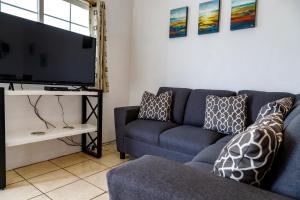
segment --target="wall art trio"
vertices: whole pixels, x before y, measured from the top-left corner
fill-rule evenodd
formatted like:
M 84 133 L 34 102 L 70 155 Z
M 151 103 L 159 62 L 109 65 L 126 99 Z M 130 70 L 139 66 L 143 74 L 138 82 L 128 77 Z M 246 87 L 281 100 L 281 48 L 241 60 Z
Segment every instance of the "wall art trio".
M 232 0 L 231 7 L 231 23 L 230 28 L 232 31 L 237 30 L 251 28 L 255 27 L 256 23 L 256 8 L 257 0 Z M 220 12 L 221 4 L 220 0 L 211 0 L 199 4 L 198 32 L 199 35 L 214 33 L 219 32 L 220 20 Z M 188 7 L 181 7 L 183 8 L 172 9 L 170 15 L 170 27 L 169 38 L 187 37 L 188 17 Z

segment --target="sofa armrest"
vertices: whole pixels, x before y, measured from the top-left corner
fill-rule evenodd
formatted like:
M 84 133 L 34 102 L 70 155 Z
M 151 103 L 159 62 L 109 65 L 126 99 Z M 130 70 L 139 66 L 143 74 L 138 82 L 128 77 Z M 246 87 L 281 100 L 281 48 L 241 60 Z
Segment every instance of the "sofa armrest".
M 210 199 L 215 200 L 240 200 L 238 199 L 246 200 L 250 199 L 261 200 L 283 200 L 289 198 L 248 185 L 231 180 L 219 177 L 209 173 L 202 172 L 188 166 L 164 159 L 152 156 L 145 156 L 137 160 L 132 161 L 120 167 L 111 170 L 107 175 L 108 184 L 109 188 L 110 200 L 195 200 L 206 200 Z
M 140 108 L 139 106 L 132 106 L 128 107 L 123 107 L 115 108 L 114 111 L 115 124 L 116 138 L 118 151 L 124 153 L 125 151 L 124 147 L 124 143 L 125 127 L 128 123 L 137 119 Z

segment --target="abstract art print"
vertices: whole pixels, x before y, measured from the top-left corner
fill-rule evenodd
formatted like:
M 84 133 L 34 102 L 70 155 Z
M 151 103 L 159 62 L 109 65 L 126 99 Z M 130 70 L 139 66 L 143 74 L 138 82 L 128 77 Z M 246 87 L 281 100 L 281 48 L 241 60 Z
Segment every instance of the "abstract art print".
M 257 0 L 232 0 L 232 4 L 231 21 L 231 29 L 232 31 L 237 30 L 251 28 L 255 27 L 256 23 L 256 8 Z
M 198 29 L 198 33 L 199 35 L 213 33 L 219 32 L 219 28 L 220 8 L 220 0 L 211 0 L 211 1 L 200 3 L 199 8 L 199 14 Z
M 188 7 L 184 7 L 180 8 L 171 10 L 170 23 L 170 30 L 169 37 L 172 38 L 184 37 L 187 36 L 187 32 L 188 14 Z

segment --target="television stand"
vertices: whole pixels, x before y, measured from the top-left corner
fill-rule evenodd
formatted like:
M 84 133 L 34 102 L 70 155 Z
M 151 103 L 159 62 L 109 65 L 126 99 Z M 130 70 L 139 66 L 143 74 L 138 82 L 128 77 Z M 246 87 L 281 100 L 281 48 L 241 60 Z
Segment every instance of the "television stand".
M 77 91 L 56 91 L 34 90 L 5 90 L 4 88 L 0 88 L 0 190 L 6 188 L 6 147 L 10 147 L 57 139 L 70 136 L 81 135 L 81 150 L 85 153 L 97 158 L 102 157 L 102 118 L 103 94 L 101 90 Z M 27 96 L 80 96 L 82 100 L 81 107 L 81 123 L 77 124 L 69 124 L 74 128 L 70 129 L 63 126 L 44 130 L 22 130 L 15 132 L 6 132 L 5 125 L 5 112 L 9 112 L 5 107 L 5 100 L 11 96 L 17 97 L 18 96 L 22 97 Z M 96 119 L 96 125 L 90 124 L 92 118 Z M 38 131 L 39 132 L 45 132 L 45 134 L 31 134 Z

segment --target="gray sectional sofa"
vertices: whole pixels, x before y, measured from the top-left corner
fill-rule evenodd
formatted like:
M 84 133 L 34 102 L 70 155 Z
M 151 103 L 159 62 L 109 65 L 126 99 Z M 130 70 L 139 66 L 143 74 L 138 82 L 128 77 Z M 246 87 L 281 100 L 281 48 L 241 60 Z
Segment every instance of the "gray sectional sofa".
M 135 157 L 143 157 L 113 170 L 108 173 L 108 181 L 111 200 L 125 200 L 152 199 L 161 200 L 170 199 L 174 200 L 193 199 L 280 199 L 294 198 L 300 199 L 300 95 L 279 92 L 241 91 L 237 92 L 220 90 L 204 90 L 200 89 L 194 90 L 182 88 L 171 88 L 163 87 L 159 89 L 158 94 L 170 90 L 174 92 L 172 106 L 171 121 L 163 122 L 137 119 L 139 107 L 124 107 L 115 109 L 115 120 L 117 139 L 117 146 L 122 159 L 127 153 Z M 254 122 L 261 107 L 269 102 L 285 97 L 291 96 L 297 98 L 294 108 L 285 121 L 284 141 L 273 167 L 262 188 L 258 188 L 216 176 L 211 173 L 214 162 L 223 148 L 232 137 L 203 129 L 205 114 L 205 101 L 207 95 L 226 96 L 231 96 L 239 94 L 248 94 L 247 112 L 248 118 L 248 126 Z

